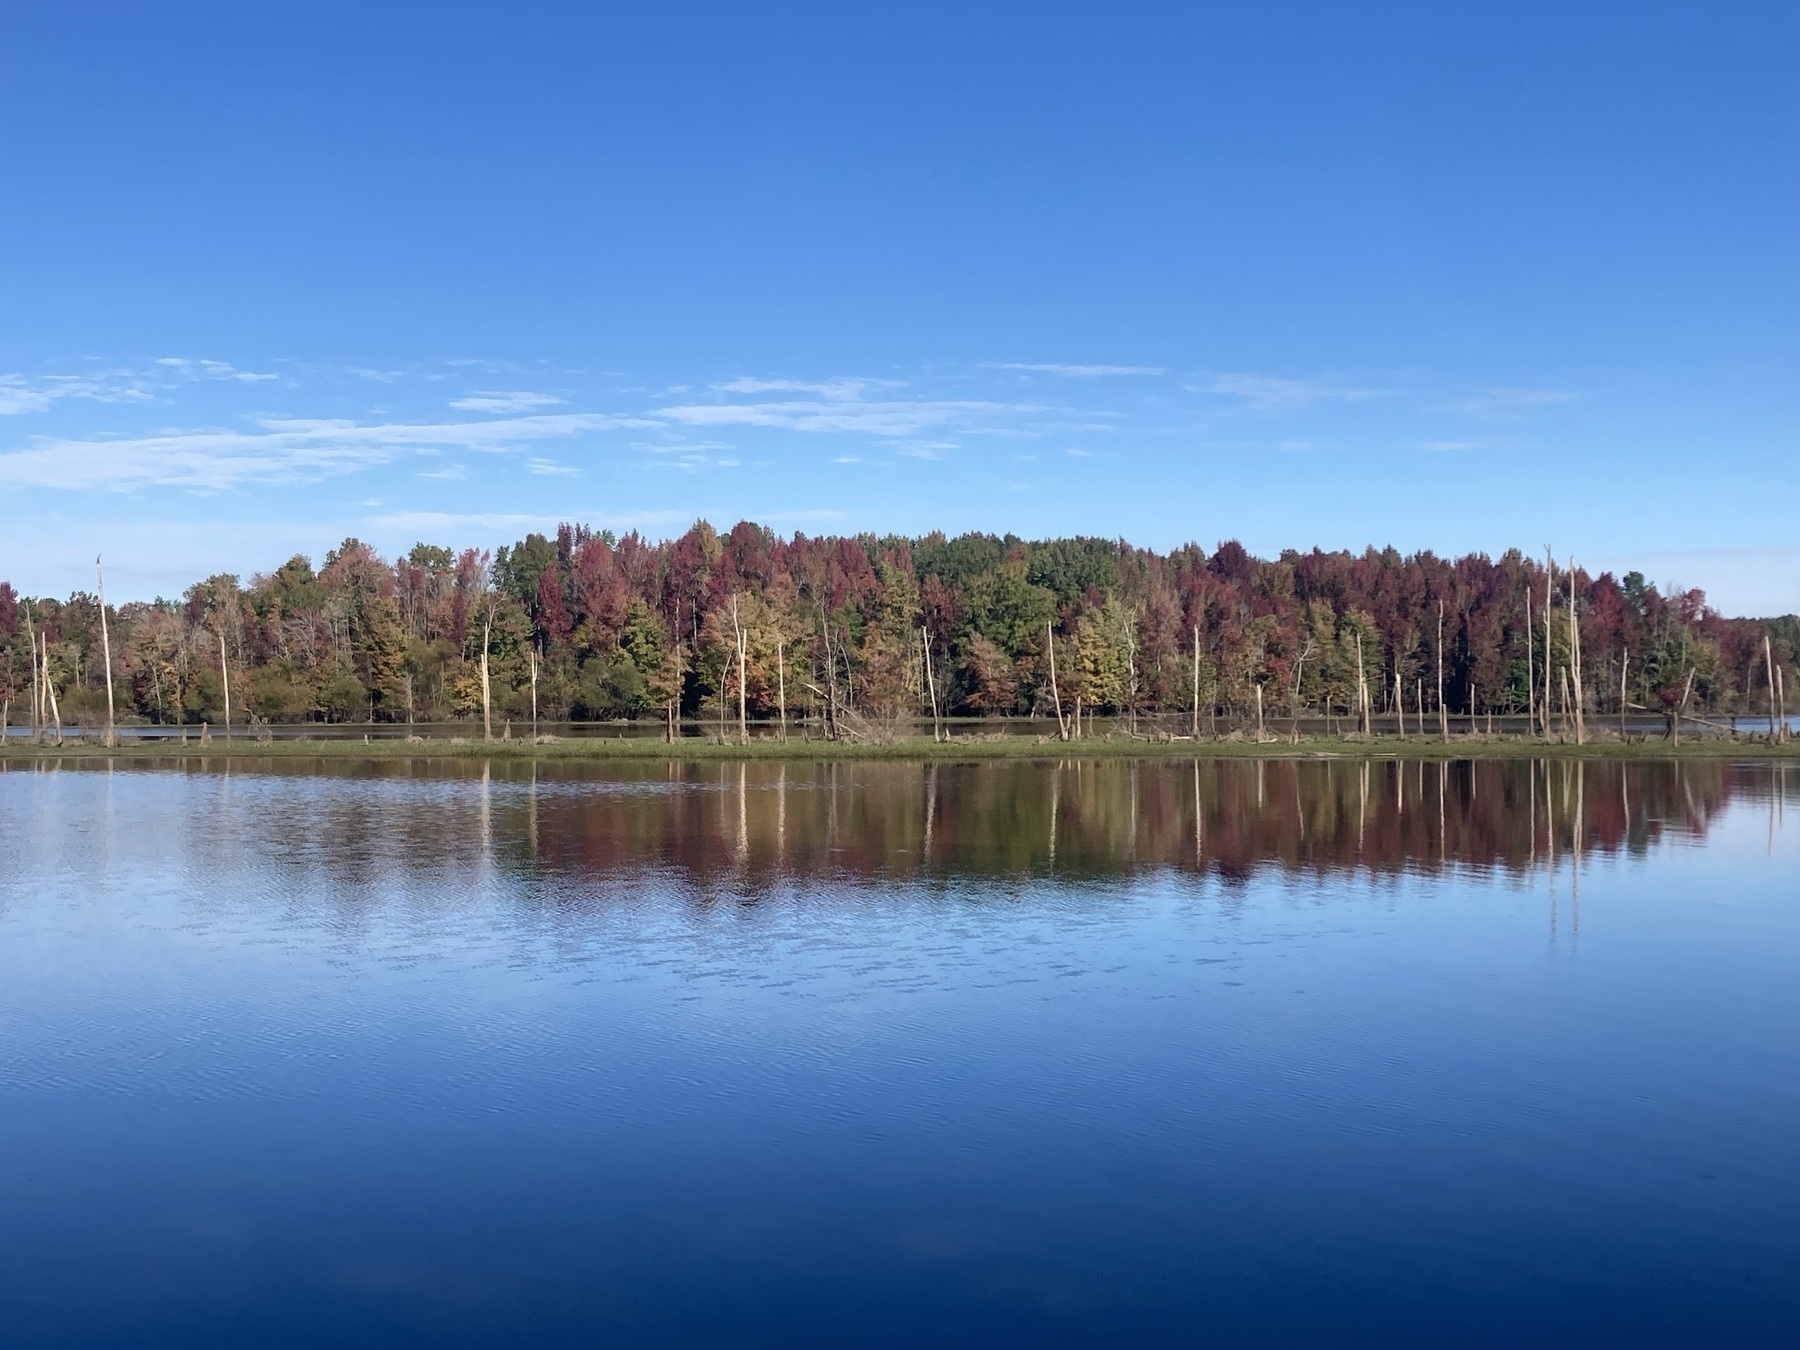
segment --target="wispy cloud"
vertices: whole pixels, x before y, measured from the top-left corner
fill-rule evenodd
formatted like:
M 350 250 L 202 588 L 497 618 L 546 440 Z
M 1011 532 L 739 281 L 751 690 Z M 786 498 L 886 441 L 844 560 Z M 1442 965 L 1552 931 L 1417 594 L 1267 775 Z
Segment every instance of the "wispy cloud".
M 1351 386 L 1326 378 L 1288 378 L 1242 373 L 1227 373 L 1187 387 L 1197 392 L 1229 396 L 1242 400 L 1247 407 L 1259 411 L 1278 411 L 1302 407 L 1325 400 L 1358 401 L 1388 396 L 1395 391 L 1378 388 Z
M 1159 376 L 1167 373 L 1164 368 L 1158 367 L 1131 365 L 1007 362 L 984 362 L 984 368 L 1053 375 L 1070 378 L 1088 378 L 1122 376 Z
M 28 449 L 0 453 L 0 484 L 73 490 L 130 490 L 158 486 L 220 491 L 251 483 L 309 481 L 384 465 L 402 454 L 447 449 L 505 453 L 535 442 L 623 426 L 643 425 L 642 420 L 570 413 L 468 422 L 366 424 L 334 419 L 263 418 L 250 430 L 180 430 L 134 438 L 81 440 L 41 438 Z
M 451 401 L 449 406 L 455 410 L 488 413 L 527 413 L 562 405 L 566 400 L 554 395 L 528 391 L 479 391 Z
M 529 473 L 539 476 L 578 476 L 580 472 L 577 468 L 539 457 L 533 457 L 527 460 L 526 467 Z
M 205 379 L 225 379 L 250 383 L 274 381 L 279 378 L 278 374 L 242 370 L 222 361 L 176 357 L 165 357 L 156 359 L 155 364 L 167 370 Z
M 1434 452 L 1458 452 L 1477 449 L 1480 443 L 1472 441 L 1446 440 L 1432 440 L 1421 443 L 1421 448 Z
M 903 381 L 862 377 L 840 377 L 822 381 L 807 381 L 742 377 L 713 387 L 721 392 L 747 394 L 774 392 L 812 393 L 832 400 L 853 400 L 861 397 L 863 390 L 904 387 Z
M 971 426 L 1034 409 L 1004 403 L 967 400 L 865 398 L 870 390 L 895 388 L 895 382 L 848 378 L 817 382 L 745 379 L 718 386 L 719 392 L 749 394 L 770 392 L 815 394 L 814 398 L 680 404 L 655 410 L 655 415 L 681 425 L 714 427 L 735 425 L 770 428 L 809 433 L 870 435 L 883 438 L 915 440 L 923 434 L 950 426 Z
M 17 415 L 46 411 L 57 401 L 70 398 L 109 403 L 149 402 L 154 398 L 142 379 L 125 372 L 107 372 L 80 376 L 58 375 L 27 377 L 18 373 L 0 374 L 0 415 Z
M 1471 397 L 1437 404 L 1430 411 L 1455 412 L 1483 415 L 1510 415 L 1570 402 L 1580 397 L 1573 391 L 1521 388 L 1496 388 L 1484 391 Z

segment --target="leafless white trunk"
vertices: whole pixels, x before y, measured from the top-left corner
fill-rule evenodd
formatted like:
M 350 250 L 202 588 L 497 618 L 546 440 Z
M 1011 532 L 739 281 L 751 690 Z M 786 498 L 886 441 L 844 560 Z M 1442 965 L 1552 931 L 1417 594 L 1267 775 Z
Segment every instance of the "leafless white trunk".
M 1622 742 L 1626 734 L 1626 714 L 1628 698 L 1627 680 L 1629 667 L 1629 648 L 1622 650 L 1619 699 L 1619 734 Z
M 1542 703 L 1542 729 L 1545 739 L 1549 740 L 1553 698 L 1552 685 L 1552 617 L 1554 594 L 1554 565 L 1553 556 L 1547 546 L 1547 571 L 1544 622 L 1545 627 L 1544 658 L 1545 673 Z
M 225 724 L 227 743 L 231 740 L 232 716 L 230 684 L 225 635 L 221 629 L 219 636 L 225 717 Z M 110 730 L 110 705 L 109 707 L 109 732 Z
M 53 683 L 48 662 L 48 635 L 46 631 L 41 639 L 44 690 L 50 717 L 53 719 L 55 728 L 55 743 L 60 747 L 63 743 L 63 731 Z
M 943 740 L 941 724 L 928 631 L 925 627 L 921 626 L 920 630 L 928 692 L 930 700 L 933 722 L 934 744 Z
M 739 622 L 738 596 L 734 593 L 731 599 L 731 610 L 738 664 L 738 690 L 740 743 L 748 745 L 747 722 L 747 636 Z
M 1372 715 L 1371 702 L 1364 664 L 1364 653 L 1360 631 L 1356 635 L 1356 646 L 1358 666 L 1357 673 L 1357 689 L 1360 717 L 1360 731 L 1366 736 L 1372 734 Z
M 106 739 L 105 744 L 109 747 L 117 745 L 112 668 L 110 653 L 109 630 L 106 617 L 106 608 L 101 560 L 97 555 L 96 564 L 98 603 L 102 632 L 108 711 Z
M 30 655 L 29 665 L 31 672 L 31 740 L 42 743 L 44 717 L 38 657 L 38 646 L 35 626 L 33 622 L 31 605 L 27 603 L 24 607 Z
M 484 741 L 492 742 L 491 722 L 491 691 L 489 657 L 489 648 L 491 637 L 492 608 L 484 620 L 484 634 L 480 668 L 484 726 Z
M 1534 734 L 1537 726 L 1537 702 L 1535 672 L 1535 643 L 1531 603 L 1531 590 L 1528 582 L 1525 592 L 1526 626 L 1525 631 L 1527 646 L 1528 676 L 1528 725 Z
M 1444 697 L 1443 633 L 1444 629 L 1445 603 L 1440 599 L 1437 633 L 1437 654 L 1436 661 L 1437 683 L 1437 701 L 1442 742 L 1448 744 L 1448 720 Z
M 1572 686 L 1573 715 L 1577 745 L 1585 744 L 1585 721 L 1582 699 L 1583 682 L 1582 677 L 1580 636 L 1576 590 L 1576 566 L 1571 558 L 1567 576 L 1569 600 L 1570 675 Z
M 1200 674 L 1200 632 L 1197 623 L 1193 630 L 1192 702 L 1192 713 L 1191 734 L 1197 742 L 1199 735 Z
M 1775 668 L 1772 656 L 1772 643 L 1769 635 L 1765 632 L 1765 657 L 1768 683 L 1769 703 L 1769 736 L 1771 742 L 1775 742 L 1779 735 Z

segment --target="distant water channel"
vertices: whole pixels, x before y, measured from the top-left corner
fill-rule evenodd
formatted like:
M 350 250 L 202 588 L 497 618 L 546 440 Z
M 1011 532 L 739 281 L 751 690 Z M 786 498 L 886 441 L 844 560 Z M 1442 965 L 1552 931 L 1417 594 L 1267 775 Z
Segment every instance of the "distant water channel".
M 209 763 L 0 766 L 0 1336 L 14 1346 L 1792 1345 L 1800 1325 L 1800 771 L 1758 765 L 1298 761 L 861 764 Z

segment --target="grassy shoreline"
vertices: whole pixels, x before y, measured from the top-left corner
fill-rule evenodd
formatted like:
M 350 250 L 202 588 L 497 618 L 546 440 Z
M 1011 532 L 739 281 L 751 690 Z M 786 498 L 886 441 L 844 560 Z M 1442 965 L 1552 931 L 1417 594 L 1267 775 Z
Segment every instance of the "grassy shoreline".
M 483 742 L 479 740 L 280 740 L 261 744 L 250 738 L 177 741 L 132 742 L 110 749 L 92 742 L 59 746 L 16 743 L 0 748 L 0 761 L 109 761 L 148 762 L 202 758 L 281 760 L 536 759 L 558 761 L 665 761 L 726 762 L 758 760 L 965 762 L 1088 759 L 1281 759 L 1467 759 L 1576 758 L 1606 760 L 1718 759 L 1800 761 L 1800 741 L 1777 745 L 1753 740 L 1710 737 L 1673 744 L 1657 737 L 1633 742 L 1597 741 L 1586 745 L 1512 737 L 1452 736 L 1448 742 L 1433 738 L 1354 740 L 1309 737 L 1300 740 L 1151 742 L 1120 737 L 1063 742 L 1051 737 L 959 738 L 946 744 L 915 736 L 884 744 L 850 744 L 822 741 L 754 739 L 747 745 L 688 739 L 671 744 L 657 739 L 579 738 L 536 744 L 523 740 Z

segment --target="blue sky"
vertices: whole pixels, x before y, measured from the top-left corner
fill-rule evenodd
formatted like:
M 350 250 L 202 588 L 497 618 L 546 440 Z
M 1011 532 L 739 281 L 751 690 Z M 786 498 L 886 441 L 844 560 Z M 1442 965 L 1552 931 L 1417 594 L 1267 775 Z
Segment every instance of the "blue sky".
M 1729 613 L 1800 609 L 1796 497 L 1800 116 L 1788 63 L 1800 26 L 1792 8 L 1723 5 L 843 6 L 537 6 L 82 7 L 11 13 L 0 66 L 0 575 L 34 591 L 68 592 L 104 550 L 113 595 L 172 593 L 211 569 L 251 573 L 356 534 L 392 552 L 418 540 L 491 545 L 568 518 L 660 535 L 749 516 L 784 530 L 1120 534 L 1138 542 L 1497 551 L 1515 544 L 1707 589 Z

